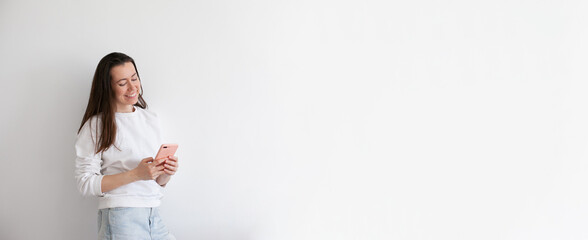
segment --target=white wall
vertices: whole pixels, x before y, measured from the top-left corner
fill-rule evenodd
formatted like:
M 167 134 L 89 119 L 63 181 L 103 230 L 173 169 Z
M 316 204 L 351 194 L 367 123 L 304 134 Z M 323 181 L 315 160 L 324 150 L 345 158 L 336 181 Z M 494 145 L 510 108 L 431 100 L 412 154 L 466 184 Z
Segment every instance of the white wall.
M 588 123 L 588 43 L 587 1 L 430 1 L 276 1 L 28 1 L 0 0 L 1 162 L 0 239 L 93 239 L 96 233 L 96 200 L 79 196 L 73 180 L 73 143 L 86 105 L 93 72 L 100 58 L 112 51 L 123 51 L 136 59 L 149 105 L 163 117 L 169 142 L 179 142 L 180 170 L 169 185 L 161 208 L 165 222 L 179 239 L 249 239 L 254 240 L 321 239 L 587 239 L 588 209 Z

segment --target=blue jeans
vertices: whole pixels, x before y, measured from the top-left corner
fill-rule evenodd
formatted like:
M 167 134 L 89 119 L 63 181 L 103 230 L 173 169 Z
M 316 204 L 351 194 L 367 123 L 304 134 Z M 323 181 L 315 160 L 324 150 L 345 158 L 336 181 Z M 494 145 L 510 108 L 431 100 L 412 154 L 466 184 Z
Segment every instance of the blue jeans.
M 175 240 L 174 236 L 170 234 L 167 228 L 163 223 L 159 214 L 159 208 L 143 208 L 121 207 L 116 208 L 112 208 L 100 209 L 98 213 L 98 223 L 99 235 L 98 239 L 103 240 L 124 240 L 128 239 L 139 240 Z

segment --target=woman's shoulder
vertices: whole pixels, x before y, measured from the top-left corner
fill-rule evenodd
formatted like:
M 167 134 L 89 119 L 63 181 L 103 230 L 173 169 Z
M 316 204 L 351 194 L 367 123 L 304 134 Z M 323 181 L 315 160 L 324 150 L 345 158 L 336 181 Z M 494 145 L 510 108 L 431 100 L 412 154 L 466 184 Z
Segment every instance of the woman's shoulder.
M 102 126 L 102 121 L 101 114 L 96 114 L 85 121 L 80 130 L 78 133 L 78 134 L 82 133 L 97 132 L 101 130 Z
M 88 119 L 86 121 L 83 126 L 83 128 L 94 128 L 97 126 L 101 126 L 102 122 L 102 115 L 103 114 L 99 113 L 95 115 L 94 115 Z

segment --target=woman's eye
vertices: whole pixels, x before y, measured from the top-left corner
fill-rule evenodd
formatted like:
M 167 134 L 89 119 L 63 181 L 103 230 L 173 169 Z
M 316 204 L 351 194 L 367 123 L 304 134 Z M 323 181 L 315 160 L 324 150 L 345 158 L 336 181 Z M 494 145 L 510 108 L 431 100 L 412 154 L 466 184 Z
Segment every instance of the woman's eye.
M 126 83 L 124 84 L 120 84 L 118 85 L 122 87 L 126 85 Z
M 136 81 L 138 79 L 132 79 L 132 81 Z

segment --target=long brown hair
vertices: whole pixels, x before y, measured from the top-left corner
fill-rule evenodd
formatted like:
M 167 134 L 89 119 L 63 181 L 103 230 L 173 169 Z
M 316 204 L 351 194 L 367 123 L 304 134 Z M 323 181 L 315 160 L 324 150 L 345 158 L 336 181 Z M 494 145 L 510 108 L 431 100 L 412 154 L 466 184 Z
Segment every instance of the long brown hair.
M 99 136 L 96 143 L 96 153 L 104 151 L 110 148 L 115 143 L 117 128 L 115 118 L 115 104 L 113 103 L 114 93 L 111 84 L 111 76 L 110 72 L 113 67 L 129 62 L 133 63 L 138 78 L 141 82 L 141 79 L 134 60 L 125 53 L 114 52 L 107 55 L 100 60 L 94 74 L 91 90 L 87 107 L 78 132 L 79 133 L 87 121 L 95 115 L 101 120 L 102 126 L 100 133 L 98 127 L 95 128 L 96 136 Z M 142 97 L 143 93 L 142 85 L 138 98 L 138 102 L 134 105 L 143 109 L 147 108 L 147 104 Z

